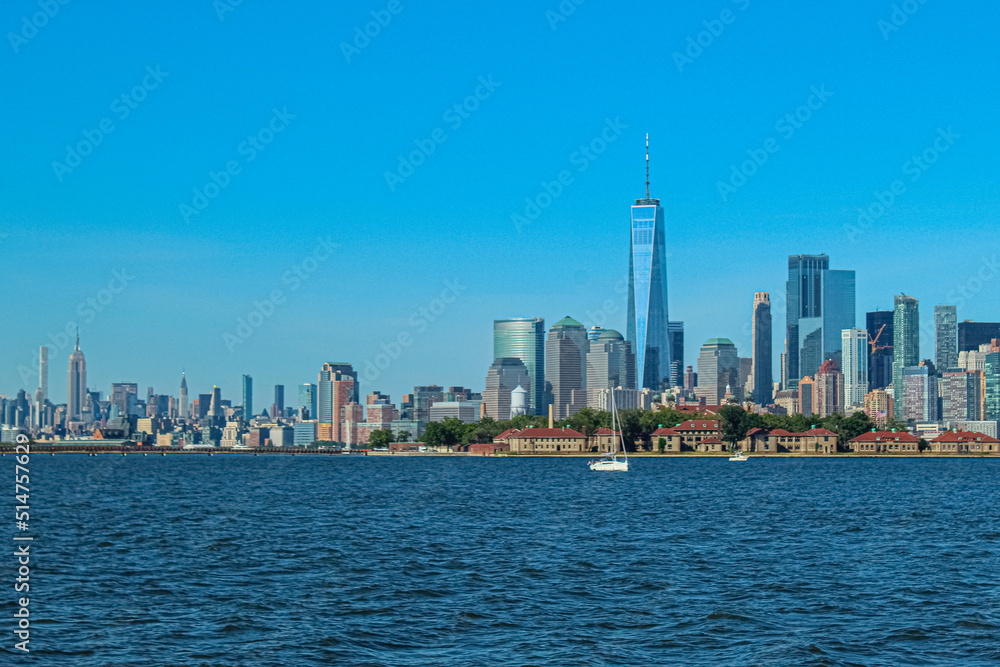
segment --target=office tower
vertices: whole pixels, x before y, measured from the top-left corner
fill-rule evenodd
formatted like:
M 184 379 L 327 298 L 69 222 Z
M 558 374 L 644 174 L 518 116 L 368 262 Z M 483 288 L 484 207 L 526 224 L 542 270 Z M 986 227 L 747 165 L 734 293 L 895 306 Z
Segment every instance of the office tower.
M 530 404 L 532 378 L 526 366 L 521 359 L 514 357 L 502 357 L 494 360 L 489 369 L 486 378 L 483 399 L 487 416 L 496 420 L 505 420 L 511 418 L 511 408 L 512 392 L 519 386 L 528 391 Z
M 222 410 L 221 389 L 214 385 L 210 400 L 208 415 L 210 417 L 219 417 L 223 414 Z
M 753 361 L 752 357 L 738 357 L 738 372 L 737 383 L 731 387 L 732 394 L 735 399 L 741 402 L 746 399 L 748 394 L 752 396 L 753 387 L 752 366 Z
M 868 332 L 864 329 L 852 328 L 842 331 L 842 352 L 844 387 L 844 406 L 861 406 L 868 392 L 868 371 L 867 364 L 869 353 L 869 347 L 867 342 Z
M 242 398 L 243 416 L 244 420 L 249 422 L 254 415 L 253 408 L 253 381 L 251 376 L 244 374 L 242 377 Z
M 587 335 L 590 342 L 596 341 L 605 330 L 602 326 L 594 326 L 589 330 Z
M 186 373 L 182 370 L 182 380 L 180 384 L 179 399 L 179 413 L 181 418 L 186 418 L 189 416 L 188 409 L 188 389 L 186 381 Z
M 801 377 L 814 375 L 824 359 L 838 359 L 841 351 L 841 330 L 855 327 L 855 272 L 846 270 L 830 270 L 828 255 L 789 255 L 786 312 L 786 388 L 793 389 Z
M 940 305 L 934 307 L 935 325 L 935 364 L 939 372 L 956 367 L 958 354 L 957 321 L 957 307 L 953 305 Z
M 658 390 L 669 381 L 672 358 L 670 347 L 664 213 L 659 199 L 649 198 L 649 161 L 647 136 L 646 171 L 646 197 L 637 199 L 631 209 L 628 310 L 626 338 L 635 356 L 637 387 Z
M 723 404 L 727 391 L 734 391 L 738 381 L 739 364 L 736 346 L 727 338 L 711 338 L 702 346 L 698 360 L 697 383 L 695 393 L 698 399 L 703 399 L 707 405 L 719 405 Z
M 347 376 L 353 379 L 353 391 L 349 402 L 360 403 L 360 387 L 358 379 L 358 373 L 353 368 L 351 364 L 346 362 L 327 362 L 323 367 L 329 367 L 329 372 L 339 373 L 342 377 L 342 381 L 346 381 Z
M 683 384 L 684 391 L 693 392 L 697 384 L 697 373 L 695 373 L 692 365 L 687 365 L 684 375 Z
M 797 389 L 798 395 L 798 404 L 800 413 L 808 417 L 812 416 L 815 412 L 816 399 L 815 382 L 812 377 L 808 376 L 799 380 Z
M 138 391 L 138 383 L 124 382 L 117 383 L 112 383 L 111 400 L 111 404 L 117 407 L 118 416 L 132 416 L 136 410 Z
M 318 439 L 337 442 L 345 442 L 345 433 L 343 429 L 344 408 L 350 403 L 357 403 L 354 399 L 357 392 L 356 373 L 349 363 L 328 362 L 323 364 L 318 376 L 317 408 L 318 430 Z
M 635 390 L 636 386 L 635 369 L 635 357 L 630 343 L 616 330 L 609 329 L 602 332 L 597 341 L 591 342 L 587 357 L 587 406 L 597 408 L 601 403 L 602 390 L 612 390 L 618 387 Z
M 679 387 L 683 386 L 684 360 L 684 322 L 680 321 L 668 322 L 668 330 L 670 341 L 671 358 L 670 367 L 670 388 Z
M 531 378 L 531 388 L 525 387 L 529 392 L 529 412 L 534 415 L 543 415 L 547 409 L 544 403 L 545 381 L 545 366 L 544 359 L 545 337 L 544 319 L 540 317 L 494 320 L 494 359 L 505 358 L 518 358 L 523 362 Z
M 878 310 L 866 313 L 866 322 L 868 342 L 868 384 L 870 389 L 885 388 L 893 384 L 893 354 L 894 332 L 893 325 L 894 311 L 889 310 L 885 311 Z
M 942 375 L 943 383 L 942 410 L 941 418 L 945 423 L 947 427 L 955 427 L 960 421 L 977 421 L 981 419 L 981 389 L 983 374 L 978 371 L 945 370 Z
M 752 398 L 754 403 L 758 405 L 768 405 L 772 403 L 773 397 L 772 375 L 773 371 L 772 350 L 772 322 L 770 297 L 768 292 L 757 292 L 754 297 L 752 331 Z
M 903 368 L 903 412 L 900 418 L 905 421 L 928 422 L 937 421 L 937 380 L 933 365 L 929 364 L 916 365 Z M 897 406 L 899 397 L 897 393 Z
M 39 351 L 39 383 L 38 388 L 41 389 L 43 401 L 49 397 L 48 378 L 48 353 L 49 351 L 47 346 L 40 346 Z
M 285 408 L 284 399 L 284 385 L 275 385 L 274 390 L 274 407 L 279 416 L 283 416 Z M 272 414 L 272 419 L 276 416 Z
M 834 359 L 828 359 L 823 362 L 817 372 L 814 382 L 814 392 L 815 402 L 812 409 L 819 417 L 823 418 L 836 413 L 843 413 L 844 403 L 844 375 Z
M 69 355 L 68 376 L 67 407 L 67 421 L 80 420 L 83 401 L 86 394 L 86 364 L 84 355 L 80 349 L 78 332 L 74 351 Z
M 316 385 L 310 383 L 300 384 L 298 390 L 298 406 L 307 410 L 309 419 L 314 420 L 317 418 L 317 398 Z
M 864 410 L 867 416 L 879 427 L 884 427 L 894 411 L 893 399 L 885 389 L 876 389 L 866 394 L 864 405 Z
M 980 346 L 989 344 L 994 338 L 1000 338 L 1000 323 L 975 322 L 967 320 L 957 324 L 958 351 L 973 351 L 978 350 Z
M 585 327 L 577 321 L 567 316 L 553 325 L 549 331 L 545 345 L 545 377 L 547 382 L 551 383 L 555 419 L 561 420 L 570 417 L 586 405 L 586 358 L 590 345 Z
M 444 400 L 444 390 L 442 386 L 434 385 L 429 385 L 425 386 L 415 386 L 411 395 L 410 393 L 408 402 L 410 406 L 409 414 L 410 419 L 425 423 L 430 422 L 430 408 L 433 404 Z
M 994 348 L 985 354 L 983 377 L 983 420 L 990 421 L 1000 421 L 1000 353 Z
M 893 326 L 894 331 L 893 348 L 893 377 L 895 412 L 896 419 L 903 420 L 906 409 L 906 397 L 903 384 L 904 368 L 917 366 L 919 359 L 919 317 L 918 300 L 905 294 L 895 295 L 895 302 Z

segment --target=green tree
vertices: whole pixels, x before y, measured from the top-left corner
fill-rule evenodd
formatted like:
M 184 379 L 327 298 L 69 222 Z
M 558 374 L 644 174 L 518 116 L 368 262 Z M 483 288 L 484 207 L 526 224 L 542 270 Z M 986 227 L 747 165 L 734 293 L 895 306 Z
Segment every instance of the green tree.
M 396 433 L 395 436 L 395 440 L 399 442 L 408 442 L 411 435 L 409 431 L 404 430 Z
M 736 449 L 737 443 L 743 440 L 746 436 L 751 427 L 753 421 L 748 413 L 738 406 L 732 405 L 727 405 L 720 408 L 719 413 L 719 417 L 721 422 L 720 427 L 722 439 L 730 444 L 730 449 Z
M 391 443 L 393 434 L 391 430 L 374 430 L 369 437 L 369 446 L 372 448 L 388 448 L 390 443 Z
M 658 450 L 660 454 L 664 454 L 665 452 L 667 442 L 665 438 L 661 437 L 658 440 Z
M 642 426 L 640 420 L 640 415 L 641 411 L 637 409 L 627 409 L 619 412 L 621 434 L 627 451 L 636 451 L 636 442 L 644 441 Z

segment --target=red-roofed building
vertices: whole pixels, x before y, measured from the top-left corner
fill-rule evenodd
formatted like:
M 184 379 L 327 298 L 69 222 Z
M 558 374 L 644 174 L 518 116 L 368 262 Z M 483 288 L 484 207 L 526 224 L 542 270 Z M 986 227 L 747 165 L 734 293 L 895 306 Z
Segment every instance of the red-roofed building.
M 702 439 L 696 446 L 696 451 L 708 453 L 719 453 L 727 451 L 727 446 L 719 437 L 713 436 Z
M 587 438 L 582 434 L 572 429 L 563 427 L 564 428 L 527 428 L 507 436 L 511 453 L 532 454 L 552 454 L 568 452 L 581 452 L 589 451 L 587 447 Z
M 744 452 L 773 453 L 783 452 L 809 454 L 832 454 L 837 452 L 838 439 L 836 433 L 822 428 L 813 428 L 804 432 L 791 432 L 781 429 L 754 428 L 749 431 L 746 438 L 740 443 L 740 447 Z
M 600 427 L 591 434 L 588 435 L 587 444 L 588 451 L 602 453 L 611 451 L 613 445 L 615 433 L 610 428 L 604 427 Z
M 467 453 L 487 456 L 511 451 L 508 442 L 498 442 L 495 440 L 491 443 L 479 443 L 469 444 L 466 449 Z
M 1000 440 L 981 433 L 953 430 L 943 433 L 929 443 L 929 451 L 938 454 L 1000 454 Z
M 868 454 L 873 453 L 899 453 L 914 454 L 919 453 L 919 438 L 904 431 L 900 432 L 888 431 L 869 431 L 851 440 L 848 444 L 848 448 L 851 452 Z
M 671 428 L 660 428 L 652 434 L 652 442 L 654 449 L 658 449 L 658 442 L 660 438 L 666 439 L 665 451 L 671 452 L 692 451 L 702 451 L 699 447 L 700 443 L 707 438 L 720 438 L 720 421 L 710 419 L 702 419 L 700 420 L 689 420 Z

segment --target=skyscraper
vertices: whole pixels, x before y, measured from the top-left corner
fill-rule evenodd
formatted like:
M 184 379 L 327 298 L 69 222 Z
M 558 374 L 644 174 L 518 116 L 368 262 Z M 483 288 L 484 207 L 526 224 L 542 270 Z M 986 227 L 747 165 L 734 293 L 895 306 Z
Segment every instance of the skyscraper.
M 41 391 L 41 394 L 43 401 L 49 397 L 48 378 L 48 353 L 49 351 L 47 346 L 40 346 L 39 351 L 39 383 L 38 387 Z
M 904 368 L 917 366 L 919 361 L 919 317 L 918 300 L 905 294 L 895 295 L 894 320 L 893 324 L 894 332 L 893 366 L 894 406 L 896 419 L 903 420 L 906 409 L 906 396 L 904 390 L 903 372 Z
M 298 407 L 308 409 L 308 418 L 312 420 L 317 419 L 317 398 L 316 385 L 310 383 L 300 384 L 298 390 Z
M 79 345 L 79 336 L 77 332 L 74 352 L 69 355 L 68 376 L 67 407 L 67 421 L 80 420 L 84 397 L 86 393 L 86 362 Z
M 754 295 L 752 335 L 752 372 L 753 402 L 758 405 L 768 405 L 772 403 L 773 396 L 772 335 L 772 319 L 769 292 L 759 292 Z
M 549 331 L 545 346 L 545 379 L 552 385 L 554 419 L 566 419 L 586 406 L 586 358 L 590 345 L 585 327 L 577 321 L 567 316 L 553 325 Z
M 858 328 L 842 330 L 842 350 L 844 393 L 843 406 L 862 406 L 868 391 L 868 374 L 867 363 L 868 357 L 867 330 Z
M 977 351 L 981 345 L 988 345 L 995 338 L 1000 338 L 1000 323 L 980 322 L 976 322 L 965 320 L 957 325 L 958 333 L 958 351 Z
M 188 418 L 188 389 L 186 381 L 186 373 L 182 370 L 182 380 L 180 384 L 179 398 L 180 406 L 180 417 L 184 418 Z
M 868 367 L 869 371 L 868 384 L 870 390 L 885 388 L 893 384 L 893 357 L 894 329 L 893 325 L 894 311 L 888 310 L 884 311 L 878 310 L 866 313 L 866 322 L 868 342 Z
M 815 374 L 824 359 L 840 359 L 841 330 L 855 327 L 855 272 L 847 270 L 830 270 L 828 255 L 789 255 L 786 312 L 786 343 L 787 347 L 786 368 L 788 389 L 794 388 L 801 377 Z
M 254 416 L 253 405 L 253 381 L 251 376 L 244 374 L 242 377 L 242 395 L 243 417 L 245 421 L 249 421 Z
M 208 414 L 209 417 L 221 417 L 223 414 L 221 396 L 221 390 L 217 385 L 213 385 Z
M 283 416 L 285 408 L 284 399 L 284 385 L 275 385 L 274 390 L 274 402 L 272 412 L 278 414 L 271 414 L 271 419 L 276 419 Z
M 349 363 L 328 362 L 323 364 L 318 376 L 318 387 L 317 408 L 318 430 L 317 439 L 338 442 L 345 442 L 345 433 L 343 429 L 343 408 L 351 402 L 356 402 L 355 397 L 357 390 L 356 373 Z
M 631 210 L 628 310 L 626 338 L 636 358 L 636 377 L 639 388 L 659 389 L 669 381 L 672 358 L 669 325 L 664 213 L 659 199 L 649 198 L 649 161 L 647 136 L 646 169 L 646 197 L 637 199 Z
M 937 383 L 935 370 L 932 364 L 921 363 L 920 365 L 904 367 L 903 372 L 903 415 L 899 418 L 905 421 L 926 422 L 933 422 L 937 420 Z M 897 406 L 900 401 L 897 394 Z
M 718 405 L 723 404 L 727 390 L 735 393 L 738 382 L 739 363 L 736 348 L 732 341 L 726 338 L 711 338 L 702 346 L 698 360 L 697 383 L 695 394 L 700 399 L 704 399 L 707 405 Z
M 814 380 L 814 399 L 813 412 L 822 418 L 837 413 L 843 413 L 844 403 L 844 376 L 835 360 L 829 359 L 823 362 L 818 370 Z
M 957 320 L 957 307 L 953 305 L 940 305 L 934 307 L 935 323 L 935 363 L 939 373 L 957 367 L 958 353 Z
M 587 356 L 587 405 L 596 408 L 601 404 L 601 393 L 605 390 L 612 390 L 618 387 L 635 390 L 636 386 L 635 369 L 635 358 L 631 346 L 618 331 L 609 329 L 602 332 L 597 341 L 592 341 Z
M 528 391 L 529 401 L 532 391 L 531 383 L 532 379 L 525 365 L 521 359 L 514 357 L 502 357 L 494 360 L 489 369 L 487 374 L 483 393 L 486 415 L 496 420 L 511 419 L 511 408 L 512 392 L 519 386 Z
M 545 339 L 544 317 L 494 320 L 494 359 L 505 358 L 518 358 L 523 362 L 531 379 L 531 387 L 525 387 L 529 392 L 529 412 L 534 415 L 542 415 L 546 409 L 543 398 L 545 387 L 545 363 L 544 359 Z
M 137 412 L 138 392 L 138 387 L 137 383 L 129 382 L 120 382 L 116 383 L 112 383 L 111 399 L 111 405 L 117 407 L 118 417 L 131 416 Z
M 668 323 L 668 328 L 670 340 L 671 357 L 670 368 L 670 388 L 683 386 L 684 362 L 684 321 L 673 321 Z

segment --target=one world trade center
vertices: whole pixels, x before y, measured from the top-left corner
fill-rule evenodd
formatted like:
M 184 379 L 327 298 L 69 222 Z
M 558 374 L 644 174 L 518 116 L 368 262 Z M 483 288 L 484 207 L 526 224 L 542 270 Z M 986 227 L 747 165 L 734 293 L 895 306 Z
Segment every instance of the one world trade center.
M 672 356 L 668 331 L 668 310 L 664 215 L 659 199 L 649 198 L 649 159 L 647 134 L 646 153 L 646 198 L 635 200 L 635 205 L 631 207 L 631 221 L 627 339 L 631 344 L 636 360 L 636 376 L 641 388 L 659 390 L 669 383 L 670 367 Z

